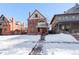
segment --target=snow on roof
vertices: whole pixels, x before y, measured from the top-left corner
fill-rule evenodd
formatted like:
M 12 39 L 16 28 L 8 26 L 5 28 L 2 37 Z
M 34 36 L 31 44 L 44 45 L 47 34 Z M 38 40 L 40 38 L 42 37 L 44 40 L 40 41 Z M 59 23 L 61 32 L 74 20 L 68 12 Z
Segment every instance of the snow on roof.
M 47 42 L 78 42 L 73 36 L 69 34 L 65 34 L 61 33 L 61 34 L 49 35 L 46 36 L 45 39 Z

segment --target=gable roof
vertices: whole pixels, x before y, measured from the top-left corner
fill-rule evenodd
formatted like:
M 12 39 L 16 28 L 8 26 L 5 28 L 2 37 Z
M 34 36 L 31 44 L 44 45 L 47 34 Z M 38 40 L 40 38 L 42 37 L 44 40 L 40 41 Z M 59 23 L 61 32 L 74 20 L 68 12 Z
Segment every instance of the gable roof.
M 36 12 L 37 12 L 42 16 L 43 16 L 44 19 L 46 19 L 46 17 L 41 14 L 36 8 L 35 11 L 31 14 L 29 18 L 31 18 L 32 15 Z
M 0 17 L 0 20 L 5 21 L 5 22 L 8 21 L 6 17 L 2 14 Z
M 79 4 L 77 3 L 76 2 L 75 6 L 74 6 L 66 11 L 64 12 L 67 13 L 79 13 Z

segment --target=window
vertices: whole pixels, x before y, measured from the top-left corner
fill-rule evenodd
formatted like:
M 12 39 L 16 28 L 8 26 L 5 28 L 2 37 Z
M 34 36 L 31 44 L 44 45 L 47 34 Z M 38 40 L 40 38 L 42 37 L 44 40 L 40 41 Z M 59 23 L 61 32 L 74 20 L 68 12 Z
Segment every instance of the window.
M 35 14 L 36 19 L 38 16 L 38 14 Z
M 68 16 L 65 16 L 65 19 L 68 19 Z
M 1 22 L 0 25 L 2 25 Z
M 44 20 L 40 20 L 39 22 L 46 22 Z
M 61 20 L 61 16 L 59 16 L 58 19 Z
M 75 16 L 72 16 L 73 19 L 75 19 Z
M 4 31 L 5 32 L 8 30 L 5 28 Z
M 75 18 L 77 21 L 79 19 L 79 15 L 76 15 Z
M 76 9 L 77 11 L 79 8 L 78 6 Z

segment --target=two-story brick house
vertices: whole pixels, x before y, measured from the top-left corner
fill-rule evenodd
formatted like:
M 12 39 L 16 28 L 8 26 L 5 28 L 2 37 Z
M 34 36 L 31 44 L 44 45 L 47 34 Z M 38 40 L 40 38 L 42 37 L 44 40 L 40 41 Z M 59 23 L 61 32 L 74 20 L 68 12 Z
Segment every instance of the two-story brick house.
M 0 18 L 0 34 L 10 34 L 10 25 L 8 19 L 3 15 L 1 15 Z
M 30 16 L 29 14 L 28 23 L 28 34 L 41 34 L 42 30 L 37 28 L 37 26 L 40 22 L 44 22 L 46 25 L 47 27 L 48 25 L 47 21 L 45 17 L 46 16 L 44 16 L 37 10 L 35 10 Z M 48 28 L 46 28 L 45 30 L 44 28 L 44 33 L 48 33 Z

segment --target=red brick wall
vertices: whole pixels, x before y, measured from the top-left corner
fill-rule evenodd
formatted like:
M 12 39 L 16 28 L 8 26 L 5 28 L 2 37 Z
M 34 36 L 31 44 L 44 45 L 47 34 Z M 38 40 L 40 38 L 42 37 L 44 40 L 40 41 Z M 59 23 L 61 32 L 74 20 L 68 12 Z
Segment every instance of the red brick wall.
M 38 23 L 39 21 L 40 23 L 40 19 L 30 19 L 32 20 L 28 20 L 28 34 L 41 34 L 41 32 L 38 32 L 38 29 L 36 27 Z M 48 33 L 48 29 L 45 30 L 47 30 L 46 33 Z
M 10 25 L 8 21 L 7 21 L 3 23 L 2 24 L 2 34 L 10 34 Z

